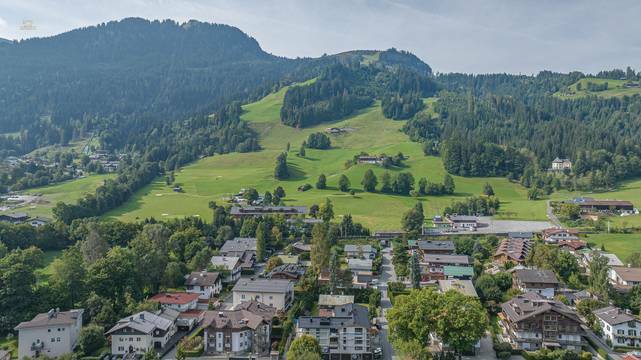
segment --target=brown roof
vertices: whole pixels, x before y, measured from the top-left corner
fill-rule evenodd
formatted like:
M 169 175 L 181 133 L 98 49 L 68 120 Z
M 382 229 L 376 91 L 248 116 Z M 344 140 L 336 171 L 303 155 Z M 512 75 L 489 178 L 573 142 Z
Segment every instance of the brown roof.
M 524 283 L 533 283 L 554 284 L 558 284 L 559 282 L 555 274 L 551 270 L 543 269 L 518 269 L 514 271 L 514 276 L 519 280 Z
M 550 228 L 546 229 L 545 228 L 542 232 L 543 237 L 554 235 L 560 233 L 564 233 L 566 232 L 573 235 L 578 236 L 579 233 L 578 230 L 574 229 L 551 228 Z
M 641 282 L 641 268 L 621 267 L 614 266 L 616 267 L 612 267 L 612 270 L 616 272 L 621 279 L 625 280 L 623 281 Z
M 560 247 L 565 246 L 570 248 L 574 250 L 578 250 L 587 247 L 587 243 L 585 241 L 579 240 L 561 240 L 557 243 Z
M 264 318 L 247 310 L 225 310 L 223 311 L 206 311 L 204 316 L 203 327 L 207 328 L 208 327 L 216 329 L 221 329 L 228 328 L 234 330 L 240 330 L 248 328 L 255 330 L 262 324 L 265 322 Z
M 273 307 L 257 301 L 253 300 L 247 301 L 242 302 L 235 307 L 234 310 L 246 310 L 252 313 L 263 317 L 264 320 L 271 321 L 276 315 L 277 309 Z
M 61 312 L 53 309 L 46 313 L 41 313 L 37 315 L 30 321 L 22 322 L 15 327 L 15 330 L 38 327 L 62 325 L 71 325 L 75 323 L 79 316 L 81 316 L 84 311 L 83 309 L 76 309 L 68 311 Z
M 507 302 L 502 304 L 502 313 L 513 322 L 518 322 L 537 315 L 551 311 L 556 312 L 564 316 L 577 322 L 581 322 L 579 318 L 575 312 L 561 302 L 556 300 L 544 299 L 542 296 L 535 292 L 529 292 L 525 294 L 516 296 Z
M 517 261 L 524 261 L 531 248 L 531 241 L 526 239 L 518 238 L 508 238 L 501 241 L 495 253 L 495 256 L 505 255 L 508 257 Z

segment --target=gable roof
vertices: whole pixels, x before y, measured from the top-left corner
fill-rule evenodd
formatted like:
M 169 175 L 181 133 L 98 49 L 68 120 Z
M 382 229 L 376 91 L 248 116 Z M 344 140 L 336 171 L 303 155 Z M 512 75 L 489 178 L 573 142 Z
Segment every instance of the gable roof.
M 349 244 L 345 245 L 344 250 L 346 252 L 359 252 L 368 253 L 375 252 L 375 250 L 372 246 L 368 244 L 364 245 L 360 245 Z
M 234 285 L 233 291 L 259 292 L 276 293 L 284 293 L 288 291 L 292 286 L 292 281 L 288 280 L 278 279 L 253 278 L 249 279 L 241 279 Z
M 251 238 L 247 237 L 245 238 L 241 237 L 237 237 L 231 240 L 227 240 L 220 249 L 220 254 L 225 254 L 231 252 L 256 251 L 257 245 L 256 247 L 257 242 L 257 238 Z
M 371 269 L 372 267 L 373 261 L 370 259 L 355 259 L 351 258 L 349 259 L 348 260 L 348 268 L 352 269 L 357 268 L 362 268 Z
M 443 266 L 443 272 L 446 277 L 458 277 L 467 276 L 471 277 L 474 275 L 474 271 L 473 267 L 467 266 L 456 266 L 447 265 Z
M 220 277 L 218 272 L 193 272 L 185 276 L 186 282 L 185 280 L 185 285 L 192 286 L 214 286 L 220 281 Z
M 581 321 L 575 312 L 561 302 L 556 300 L 544 299 L 542 296 L 535 292 L 529 292 L 525 294 L 516 296 L 507 302 L 502 304 L 501 306 L 503 314 L 509 318 L 512 322 L 518 322 L 543 313 L 553 311 L 577 322 L 581 323 Z
M 611 268 L 619 277 L 625 281 L 636 282 L 641 282 L 641 268 L 636 268 L 616 266 Z
M 336 306 L 348 304 L 354 304 L 354 295 L 334 295 L 322 294 L 319 295 L 318 306 Z
M 239 304 L 235 306 L 233 310 L 245 310 L 257 315 L 262 316 L 264 320 L 270 321 L 276 316 L 277 310 L 276 308 L 255 300 L 249 301 L 244 301 Z
M 75 309 L 62 312 L 53 309 L 46 313 L 41 313 L 35 316 L 32 320 L 19 323 L 14 329 L 16 330 L 41 327 L 65 325 L 73 325 L 77 320 L 83 314 L 84 310 L 82 309 Z
M 156 328 L 164 331 L 168 330 L 173 325 L 178 313 L 170 309 L 166 309 L 156 314 L 146 311 L 140 312 L 119 320 L 110 330 L 105 333 L 108 335 L 124 328 L 131 328 L 145 334 L 151 334 Z
M 423 258 L 425 263 L 450 264 L 470 264 L 469 256 L 465 255 L 453 255 L 431 254 L 425 254 Z
M 558 284 L 559 282 L 555 274 L 551 270 L 543 269 L 516 269 L 513 274 L 520 281 L 524 283 L 530 283 L 553 284 Z
M 167 305 L 183 305 L 197 300 L 200 294 L 194 293 L 178 292 L 176 293 L 160 293 L 155 295 L 149 299 L 149 301 L 156 302 L 160 304 Z
M 213 266 L 220 266 L 226 269 L 227 270 L 233 270 L 236 266 L 240 265 L 241 260 L 240 257 L 230 256 L 214 256 L 211 258 L 211 262 Z
M 478 297 L 477 293 L 471 280 L 448 279 L 446 280 L 438 280 L 439 287 L 442 292 L 446 292 L 450 290 L 456 291 L 467 296 Z
M 626 323 L 630 321 L 635 321 L 639 322 L 639 319 L 623 311 L 619 308 L 613 306 L 609 306 L 600 309 L 594 310 L 594 315 L 596 316 L 610 325 L 617 325 L 622 323 Z
M 262 324 L 265 323 L 265 319 L 261 316 L 253 313 L 250 311 L 242 309 L 238 310 L 208 311 L 204 312 L 203 327 L 208 328 L 222 329 L 226 328 L 234 330 L 240 330 L 248 328 L 255 330 Z
M 453 241 L 423 240 L 419 240 L 416 244 L 420 250 L 427 251 L 443 250 L 450 251 L 454 251 L 455 246 Z

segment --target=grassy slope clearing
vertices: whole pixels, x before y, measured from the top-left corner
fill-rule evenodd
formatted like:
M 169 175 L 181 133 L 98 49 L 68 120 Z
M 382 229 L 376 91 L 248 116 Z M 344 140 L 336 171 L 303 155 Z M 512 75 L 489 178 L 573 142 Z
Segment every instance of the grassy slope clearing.
M 182 185 L 184 193 L 174 193 L 161 177 L 137 193 L 130 202 L 106 215 L 125 220 L 143 219 L 152 216 L 158 218 L 194 215 L 209 218 L 208 201 L 213 200 L 220 203 L 224 197 L 236 192 L 241 188 L 254 187 L 260 192 L 271 191 L 278 185 L 283 186 L 287 194 L 286 203 L 293 205 L 309 205 L 322 202 L 327 196 L 333 200 L 337 214 L 351 213 L 357 220 L 374 229 L 390 229 L 399 228 L 401 214 L 416 202 L 416 198 L 362 192 L 360 182 L 365 171 L 372 167 L 379 178 L 385 170 L 375 165 L 358 165 L 345 170 L 344 163 L 360 152 L 395 154 L 400 151 L 409 157 L 404 168 L 391 171 L 411 171 L 416 179 L 425 176 L 431 181 L 441 182 L 445 172 L 440 158 L 424 156 L 419 144 L 411 142 L 400 130 L 404 122 L 385 119 L 378 103 L 345 120 L 304 129 L 296 129 L 282 125 L 278 119 L 285 88 L 254 103 L 244 106 L 245 113 L 243 119 L 250 122 L 260 135 L 262 151 L 254 153 L 236 153 L 205 158 L 183 168 L 176 175 L 176 182 Z M 525 189 L 502 178 L 456 178 L 456 196 L 422 197 L 427 215 L 439 213 L 454 199 L 462 199 L 468 196 L 479 194 L 485 182 L 491 182 L 498 196 L 504 201 L 504 208 L 500 216 L 504 218 L 533 219 L 545 220 L 545 201 L 527 201 Z M 322 131 L 329 126 L 333 126 L 353 129 L 347 133 L 332 137 L 332 150 L 307 149 L 305 158 L 298 157 L 297 153 L 301 143 L 310 133 Z M 292 178 L 286 181 L 277 181 L 272 177 L 276 156 L 285 149 L 288 141 L 291 145 L 288 161 Z M 314 185 L 320 173 L 327 175 L 329 189 L 298 192 L 297 187 L 305 183 Z M 358 193 L 353 196 L 337 191 L 337 183 L 341 174 L 346 174 Z
M 627 234 L 603 233 L 601 234 L 591 234 L 586 239 L 589 243 L 594 245 L 593 248 L 600 248 L 602 244 L 607 252 L 615 253 L 624 263 L 629 255 L 634 252 L 641 252 L 641 234 Z
M 114 176 L 113 174 L 103 174 L 101 175 L 93 175 L 56 184 L 47 186 L 29 189 L 23 192 L 26 194 L 41 194 L 42 198 L 38 203 L 10 210 L 4 212 L 26 212 L 31 216 L 39 216 L 48 218 L 52 218 L 51 209 L 60 201 L 74 204 L 77 199 L 81 198 L 84 194 L 94 192 L 95 189 L 102 184 L 104 180 Z
M 584 78 L 579 80 L 575 83 L 567 87 L 566 91 L 560 91 L 554 94 L 557 97 L 565 99 L 574 99 L 592 95 L 608 98 L 609 97 L 626 96 L 624 95 L 631 96 L 637 94 L 641 94 L 641 87 L 629 88 L 625 88 L 623 85 L 629 81 L 625 80 L 619 80 L 599 78 L 592 78 Z M 588 81 L 599 85 L 608 82 L 608 90 L 600 91 L 588 91 L 587 87 Z M 577 86 L 580 82 L 582 89 L 577 91 Z

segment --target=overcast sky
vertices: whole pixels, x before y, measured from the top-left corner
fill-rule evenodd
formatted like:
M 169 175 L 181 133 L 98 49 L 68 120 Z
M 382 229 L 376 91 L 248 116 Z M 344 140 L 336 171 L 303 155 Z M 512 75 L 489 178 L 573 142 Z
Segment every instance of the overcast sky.
M 11 39 L 53 35 L 75 28 L 133 16 L 151 19 L 173 19 L 181 22 L 191 19 L 233 25 L 257 39 L 263 48 L 273 54 L 291 57 L 302 56 L 317 56 L 355 49 L 384 49 L 392 47 L 412 51 L 439 72 L 502 72 L 532 74 L 544 69 L 565 72 L 573 70 L 588 72 L 628 66 L 641 70 L 641 1 L 631 0 L 612 1 L 536 0 L 528 1 L 506 0 L 463 1 L 453 0 L 434 1 L 430 0 L 298 0 L 50 0 L 0 0 L 0 37 Z M 21 30 L 24 20 L 31 20 L 35 29 Z

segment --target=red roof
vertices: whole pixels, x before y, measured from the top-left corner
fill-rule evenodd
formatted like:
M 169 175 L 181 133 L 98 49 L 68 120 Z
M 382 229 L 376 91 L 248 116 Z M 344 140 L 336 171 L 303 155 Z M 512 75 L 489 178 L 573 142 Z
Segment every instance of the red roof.
M 198 299 L 199 294 L 195 293 L 159 293 L 148 300 L 153 301 L 162 304 L 174 304 L 183 305 L 194 301 Z
M 641 360 L 641 358 L 633 354 L 628 354 L 623 357 L 623 360 Z

